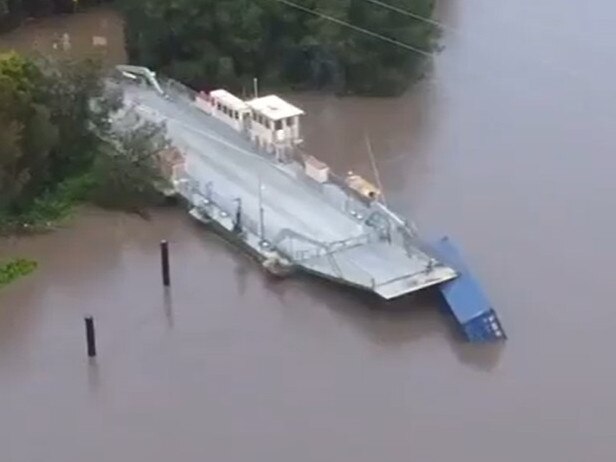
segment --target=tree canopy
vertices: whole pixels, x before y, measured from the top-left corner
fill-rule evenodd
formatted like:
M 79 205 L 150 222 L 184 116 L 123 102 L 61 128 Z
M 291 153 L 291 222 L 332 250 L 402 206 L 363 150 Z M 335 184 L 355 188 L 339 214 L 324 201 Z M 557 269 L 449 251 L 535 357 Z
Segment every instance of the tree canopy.
M 289 86 L 297 88 L 315 88 L 330 87 L 341 93 L 392 95 L 401 93 L 425 71 L 425 56 L 275 0 L 118 0 L 118 4 L 125 14 L 127 44 L 130 57 L 135 62 L 151 67 L 196 87 L 222 86 L 249 89 L 253 78 L 258 77 L 265 86 Z M 437 34 L 434 26 L 365 0 L 298 0 L 293 2 L 305 8 L 429 52 L 433 50 Z M 433 11 L 433 0 L 387 0 L 390 4 L 429 18 Z
M 108 114 L 116 108 L 119 101 L 108 98 L 103 85 L 101 65 L 94 61 L 73 61 L 53 62 L 41 58 L 37 61 L 25 58 L 14 53 L 0 55 L 0 139 L 4 141 L 0 145 L 0 208 L 19 209 L 51 185 L 85 170 L 91 163 L 99 141 L 97 133 L 108 130 Z M 91 104 L 97 100 L 103 104 Z
M 57 129 L 50 121 L 51 114 L 48 108 L 42 104 L 40 84 L 44 79 L 38 68 L 15 54 L 0 55 L 0 131 L 0 208 L 18 207 L 39 189 L 47 179 L 49 171 L 49 160 L 52 150 L 57 146 L 59 133 Z
M 343 22 L 430 53 L 434 49 L 438 33 L 434 26 L 401 13 L 397 8 L 428 18 L 433 14 L 434 0 L 386 0 L 394 9 L 384 7 L 369 0 L 278 0 L 115 0 L 114 4 L 123 11 L 126 21 L 127 48 L 132 61 L 158 70 L 195 87 L 226 86 L 238 91 L 250 88 L 252 79 L 258 76 L 263 86 L 301 88 L 331 88 L 342 94 L 396 95 L 402 92 L 425 72 L 426 56 L 345 26 Z M 15 26 L 25 17 L 70 12 L 80 6 L 102 3 L 107 0 L 0 0 L 0 30 Z
M 76 199 L 92 198 L 104 205 L 122 206 L 122 201 L 133 210 L 154 196 L 154 184 L 158 179 L 154 154 L 164 146 L 164 133 L 160 127 L 145 127 L 128 136 L 118 137 L 110 128 L 110 116 L 120 106 L 121 96 L 104 84 L 104 74 L 100 64 L 94 61 L 50 61 L 43 58 L 31 59 L 11 53 L 0 55 L 0 230 L 14 227 L 14 217 L 27 217 L 26 222 L 35 221 L 65 210 Z M 103 140 L 113 140 L 113 149 Z

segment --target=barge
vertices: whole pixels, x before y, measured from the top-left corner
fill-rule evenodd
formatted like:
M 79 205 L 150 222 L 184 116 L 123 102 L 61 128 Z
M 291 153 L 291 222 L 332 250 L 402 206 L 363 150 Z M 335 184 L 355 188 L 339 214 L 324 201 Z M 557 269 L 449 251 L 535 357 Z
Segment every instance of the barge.
M 373 293 L 388 300 L 431 287 L 444 288 L 446 283 L 467 285 L 458 263 L 430 250 L 417 233 L 415 226 L 389 209 L 381 199 L 381 191 L 368 181 L 351 172 L 342 176 L 337 175 L 321 160 L 302 151 L 301 120 L 305 112 L 275 95 L 256 96 L 246 102 L 223 89 L 198 93 L 173 80 L 159 77 L 146 67 L 118 66 L 110 84 L 121 86 L 124 106 L 112 118 L 114 129 L 127 131 L 144 122 L 162 123 L 172 147 L 166 170 L 172 189 L 188 206 L 190 215 L 204 223 L 213 224 L 259 258 L 267 270 L 279 275 L 298 270 Z M 444 297 L 455 314 L 458 302 L 465 305 L 476 302 L 458 298 L 445 289 Z M 499 329 L 467 339 L 500 340 L 505 336 L 499 323 Z

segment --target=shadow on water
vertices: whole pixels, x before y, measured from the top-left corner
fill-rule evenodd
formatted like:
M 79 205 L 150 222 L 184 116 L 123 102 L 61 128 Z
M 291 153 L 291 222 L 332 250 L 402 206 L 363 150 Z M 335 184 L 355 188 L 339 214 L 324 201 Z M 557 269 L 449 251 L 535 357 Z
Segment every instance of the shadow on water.
M 163 288 L 163 303 L 165 315 L 167 322 L 168 327 L 173 330 L 174 324 L 173 299 L 171 288 L 165 287 L 167 288 Z
M 97 394 L 101 387 L 101 372 L 99 364 L 96 357 L 92 358 L 88 358 L 87 369 L 87 376 L 88 386 L 91 393 Z
M 471 344 L 466 342 L 456 325 L 451 314 L 443 310 L 440 295 L 435 290 L 428 290 L 389 301 L 384 300 L 375 295 L 356 289 L 342 287 L 332 282 L 324 281 L 308 275 L 297 275 L 294 280 L 274 280 L 267 283 L 267 287 L 279 300 L 282 306 L 288 307 L 285 296 L 287 292 L 293 292 L 298 284 L 323 306 L 360 332 L 373 343 L 387 347 L 395 347 L 417 342 L 423 339 L 436 337 L 445 341 L 460 362 L 480 371 L 489 372 L 498 365 L 504 344 Z
M 236 281 L 239 295 L 243 297 L 246 293 L 247 281 L 249 274 L 251 270 L 248 266 L 249 262 L 238 259 L 233 259 L 235 260 L 234 271 Z

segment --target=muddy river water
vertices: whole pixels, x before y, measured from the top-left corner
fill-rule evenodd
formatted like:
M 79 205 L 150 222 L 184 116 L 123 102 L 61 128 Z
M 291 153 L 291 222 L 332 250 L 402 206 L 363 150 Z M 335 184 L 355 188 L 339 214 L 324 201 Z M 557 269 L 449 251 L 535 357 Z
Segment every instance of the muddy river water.
M 363 133 L 371 137 L 390 206 L 414 218 L 427 236 L 448 233 L 462 246 L 500 314 L 511 340 L 503 347 L 472 347 L 458 342 L 428 295 L 385 306 L 372 298 L 311 279 L 268 280 L 257 265 L 174 209 L 155 212 L 149 221 L 87 208 L 70 226 L 49 235 L 0 241 L 0 254 L 34 257 L 41 265 L 34 275 L 0 291 L 0 458 L 3 462 L 290 461 L 296 462 L 519 461 L 607 461 L 616 458 L 616 369 L 614 365 L 616 310 L 611 293 L 616 249 L 612 240 L 616 230 L 616 151 L 614 147 L 616 44 L 616 4 L 609 0 L 523 0 L 512 2 L 488 0 L 440 1 L 442 19 L 448 24 L 434 77 L 400 100 L 345 99 L 309 94 L 291 96 L 309 113 L 304 127 L 308 148 L 338 169 L 371 173 Z M 124 61 L 120 19 L 106 10 L 36 22 L 0 38 L 0 47 L 86 54 L 96 47 L 111 63 Z M 173 287 L 169 297 L 161 292 L 157 243 L 165 237 L 172 245 Z M 93 314 L 97 327 L 99 358 L 90 364 L 85 357 L 83 315 Z

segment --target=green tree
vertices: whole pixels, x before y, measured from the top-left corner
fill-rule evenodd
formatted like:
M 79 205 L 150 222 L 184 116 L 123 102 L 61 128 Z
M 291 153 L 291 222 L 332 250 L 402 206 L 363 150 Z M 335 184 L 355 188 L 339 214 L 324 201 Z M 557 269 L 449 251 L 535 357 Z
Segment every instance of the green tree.
M 19 123 L 15 121 L 9 121 L 0 119 L 0 211 L 5 210 L 12 206 L 21 193 L 23 189 L 27 184 L 30 177 L 28 170 L 20 167 L 20 162 L 23 154 L 21 148 L 21 134 L 23 130 L 23 126 Z
M 162 142 L 146 127 L 114 139 L 124 155 L 111 155 L 102 139 L 111 137 L 110 115 L 121 106 L 121 92 L 105 85 L 104 75 L 99 64 L 91 61 L 66 61 L 56 62 L 45 59 L 32 60 L 13 54 L 0 55 L 0 228 L 14 228 L 20 226 L 18 222 L 30 224 L 66 214 L 72 202 L 84 196 L 84 188 L 98 186 L 96 198 L 103 203 L 105 193 L 109 196 L 109 202 L 144 203 L 151 191 L 146 184 L 154 180 L 154 166 L 145 158 L 140 158 L 136 153 L 157 148 Z M 145 137 L 149 134 L 152 139 L 147 145 Z
M 58 133 L 50 119 L 50 112 L 39 100 L 39 86 L 42 82 L 42 76 L 33 64 L 15 54 L 0 55 L 0 149 L 0 207 L 17 209 L 26 201 L 35 195 L 44 183 L 49 164 L 49 156 L 58 141 Z
M 425 56 L 394 45 L 273 0 L 123 0 L 120 5 L 125 14 L 128 51 L 133 61 L 159 70 L 194 86 L 227 86 L 237 89 L 248 87 L 253 77 L 259 77 L 264 85 L 291 85 L 309 87 L 332 85 L 340 92 L 367 94 L 398 94 L 418 78 L 425 69 Z M 296 2 L 301 6 L 410 45 L 429 53 L 434 47 L 437 34 L 433 26 L 363 0 L 313 0 Z M 432 16 L 433 0 L 389 0 L 394 5 L 427 17 Z
M 156 202 L 161 196 L 157 187 L 164 187 L 158 166 L 158 154 L 169 146 L 164 127 L 156 124 L 144 123 L 131 131 L 123 133 L 111 133 L 111 142 L 101 147 L 100 153 L 95 160 L 93 168 L 94 187 L 91 193 L 91 198 L 95 203 L 104 207 L 118 208 L 131 211 L 139 211 L 148 205 Z
M 44 76 L 44 84 L 41 90 L 41 96 L 50 110 L 52 120 L 58 130 L 59 136 L 58 147 L 51 152 L 52 163 L 50 173 L 52 181 L 58 181 L 67 176 L 79 173 L 88 168 L 92 161 L 99 141 L 98 134 L 108 131 L 108 117 L 118 106 L 118 99 L 107 100 L 103 79 L 103 71 L 100 62 L 92 60 L 75 61 L 71 60 L 56 62 L 41 59 L 38 63 Z
M 112 130 L 110 122 L 114 112 L 121 107 L 122 97 L 121 90 L 105 80 L 105 75 L 98 63 L 90 61 L 52 61 L 41 58 L 34 60 L 11 54 L 0 55 L 0 232 L 28 229 L 40 229 L 40 224 L 62 218 L 68 214 L 74 202 L 88 198 L 104 206 L 136 210 L 157 200 L 160 196 L 156 188 L 161 185 L 156 154 L 168 147 L 164 127 L 145 123 L 130 132 L 118 133 Z

